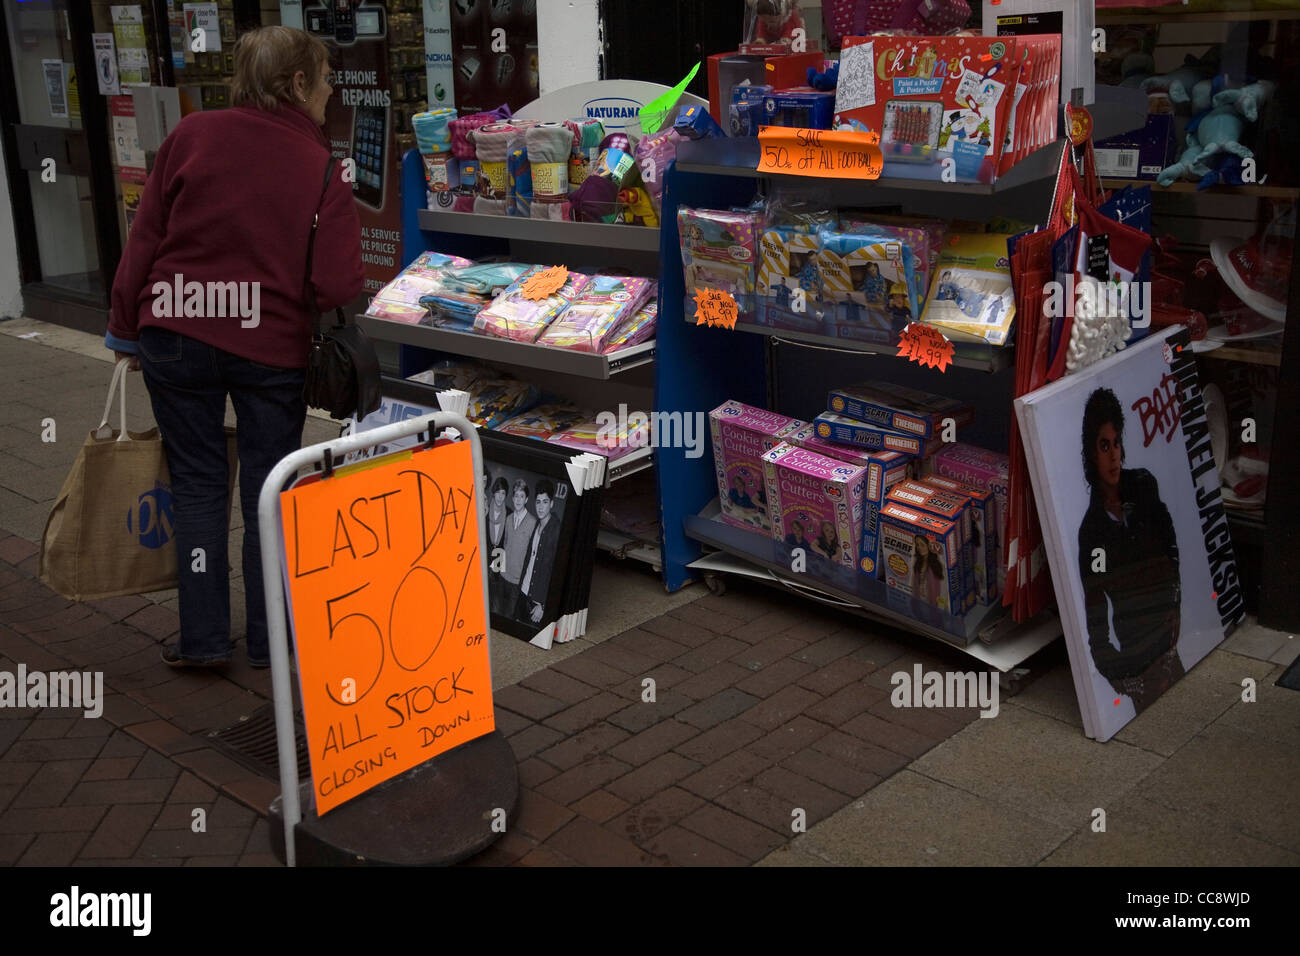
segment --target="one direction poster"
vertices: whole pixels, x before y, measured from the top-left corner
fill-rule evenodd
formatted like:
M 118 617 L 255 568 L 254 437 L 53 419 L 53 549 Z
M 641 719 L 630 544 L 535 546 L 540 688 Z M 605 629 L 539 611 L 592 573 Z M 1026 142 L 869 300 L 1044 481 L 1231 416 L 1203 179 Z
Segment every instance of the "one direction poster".
M 1219 644 L 1244 616 L 1244 605 L 1195 363 L 1186 331 L 1175 327 L 1014 402 L 1032 470 L 1034 487 L 1085 729 L 1088 736 L 1107 741 Z

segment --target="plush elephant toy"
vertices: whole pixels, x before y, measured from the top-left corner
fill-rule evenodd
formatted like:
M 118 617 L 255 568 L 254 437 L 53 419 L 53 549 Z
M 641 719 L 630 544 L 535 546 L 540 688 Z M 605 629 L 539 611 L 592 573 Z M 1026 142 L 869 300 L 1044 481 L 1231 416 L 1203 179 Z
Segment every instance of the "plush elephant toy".
M 1144 93 L 1167 92 L 1171 101 L 1177 105 L 1191 102 L 1191 93 L 1197 82 L 1203 79 L 1205 75 L 1200 66 L 1189 64 L 1167 74 L 1151 76 L 1141 82 L 1141 88 Z
M 1239 142 L 1246 121 L 1230 106 L 1217 107 L 1189 122 L 1187 130 L 1187 147 L 1177 162 L 1161 171 L 1157 178 L 1159 185 L 1168 186 L 1184 176 L 1204 177 L 1218 169 L 1218 161 L 1211 162 L 1211 158 L 1224 153 L 1244 159 L 1253 157 L 1253 152 Z
M 1259 108 L 1270 100 L 1277 84 L 1267 80 L 1262 80 L 1237 89 L 1226 89 L 1216 93 L 1213 98 L 1213 106 L 1218 107 L 1233 106 L 1247 120 L 1254 122 L 1258 120 Z

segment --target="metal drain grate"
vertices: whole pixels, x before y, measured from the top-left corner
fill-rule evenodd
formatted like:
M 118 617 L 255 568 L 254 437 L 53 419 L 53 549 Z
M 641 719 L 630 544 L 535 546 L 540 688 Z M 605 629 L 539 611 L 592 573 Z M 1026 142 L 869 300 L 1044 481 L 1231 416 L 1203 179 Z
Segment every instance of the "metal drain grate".
M 206 737 L 210 744 L 250 770 L 274 780 L 279 780 L 279 767 L 274 708 L 274 704 L 266 704 L 242 720 L 225 728 L 209 732 Z M 309 779 L 310 768 L 304 728 L 299 721 L 295 720 L 295 745 L 299 779 Z

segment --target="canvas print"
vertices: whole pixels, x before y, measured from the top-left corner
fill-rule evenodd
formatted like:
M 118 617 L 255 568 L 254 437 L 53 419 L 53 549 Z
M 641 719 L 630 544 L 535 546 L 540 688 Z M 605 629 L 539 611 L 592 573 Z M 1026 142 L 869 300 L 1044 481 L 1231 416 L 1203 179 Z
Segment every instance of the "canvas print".
M 1104 741 L 1151 704 L 1226 637 L 1245 612 L 1194 358 L 1185 330 L 1171 329 L 1015 402 L 1033 473 L 1033 484 L 1086 731 Z

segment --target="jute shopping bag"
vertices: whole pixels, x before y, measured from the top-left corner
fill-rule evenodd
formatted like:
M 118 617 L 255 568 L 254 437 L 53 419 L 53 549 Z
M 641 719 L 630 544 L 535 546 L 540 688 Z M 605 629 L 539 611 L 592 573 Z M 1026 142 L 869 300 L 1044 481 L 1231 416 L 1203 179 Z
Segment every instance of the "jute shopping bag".
M 90 432 L 52 507 L 41 542 L 40 579 L 49 587 L 70 600 L 86 600 L 169 589 L 178 586 L 177 553 L 174 540 L 173 498 L 163 445 L 157 426 L 142 432 L 127 432 L 125 406 L 128 359 L 116 364 L 100 425 Z M 229 475 L 229 489 L 233 489 L 238 464 L 234 429 L 226 428 Z M 115 429 L 108 424 L 115 388 L 120 394 L 120 427 Z

